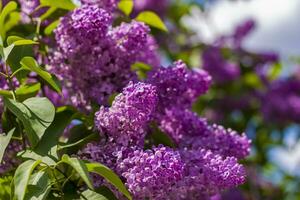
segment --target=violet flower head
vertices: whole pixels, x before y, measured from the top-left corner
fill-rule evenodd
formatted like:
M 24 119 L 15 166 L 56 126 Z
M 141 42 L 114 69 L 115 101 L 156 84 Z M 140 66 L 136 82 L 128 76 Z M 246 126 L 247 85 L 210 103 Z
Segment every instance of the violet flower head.
M 78 52 L 86 53 L 91 46 L 94 42 L 99 43 L 97 39 L 105 37 L 109 28 L 111 24 L 111 16 L 106 11 L 95 6 L 83 6 L 82 8 L 76 9 L 72 12 L 66 16 L 62 18 L 60 23 L 55 32 L 55 36 L 57 43 L 59 49 L 68 56 L 78 56 Z
M 24 23 L 30 23 L 32 17 L 33 19 L 41 16 L 42 14 L 46 12 L 48 8 L 42 7 L 44 8 L 38 8 L 40 5 L 40 0 L 18 0 L 20 4 L 21 8 L 21 17 L 22 15 L 21 21 Z M 47 20 L 42 23 L 43 25 L 47 25 L 49 24 L 49 20 L 48 22 Z
M 115 10 L 117 6 L 117 2 L 118 4 L 119 0 L 80 0 L 81 4 L 84 5 L 95 5 L 106 10 L 107 11 L 111 12 Z
M 40 5 L 40 1 L 38 0 L 19 0 L 20 6 L 21 4 L 21 9 L 22 13 L 28 16 L 32 14 L 35 9 Z
M 145 127 L 151 116 L 156 107 L 157 101 L 157 97 L 156 88 L 150 84 L 140 83 L 135 84 L 131 82 L 126 88 L 124 88 L 123 92 L 116 97 L 111 107 L 110 108 L 102 107 L 100 109 L 96 114 L 96 119 L 95 123 L 100 132 L 106 134 L 110 137 L 114 138 L 116 142 L 127 146 L 128 144 L 143 145 L 143 142 L 145 134 Z
M 206 120 L 202 118 L 200 118 L 197 114 L 190 111 L 186 109 L 187 110 L 182 110 L 178 108 L 174 107 L 173 108 L 167 109 L 165 110 L 165 114 L 161 116 L 162 117 L 158 120 L 159 122 L 159 127 L 162 131 L 166 133 L 178 144 L 188 136 L 197 136 L 201 133 L 204 133 L 206 130 L 208 125 Z
M 160 64 L 156 50 L 158 48 L 155 39 L 149 35 L 151 29 L 147 25 L 142 22 L 134 21 L 134 20 L 130 23 L 123 23 L 119 26 L 113 29 L 110 34 L 120 49 L 128 58 L 132 60 L 146 63 L 154 67 L 158 67 Z
M 186 108 L 190 108 L 193 102 L 201 95 L 205 93 L 208 89 L 210 85 L 211 81 L 211 77 L 207 73 L 207 72 L 199 69 L 197 70 L 192 70 L 188 69 L 186 65 L 181 61 L 177 61 L 172 65 L 166 68 L 161 67 L 151 72 L 147 81 L 148 82 L 156 86 L 159 96 L 159 101 L 160 111 L 162 111 L 170 106 L 177 106 Z
M 228 156 L 233 156 L 240 159 L 245 157 L 249 154 L 250 150 L 250 141 L 245 134 L 239 135 L 237 132 L 230 129 L 225 129 L 224 127 L 216 125 L 209 125 L 205 119 L 201 118 L 191 111 L 187 110 L 181 110 L 178 108 L 173 108 L 166 111 L 164 115 L 159 119 L 159 128 L 166 133 L 182 148 L 197 149 L 201 148 L 210 150 L 215 153 L 219 154 L 225 157 Z
M 255 29 L 256 25 L 254 20 L 253 19 L 249 19 L 247 20 L 241 24 L 237 26 L 234 32 L 232 37 L 233 37 L 234 46 L 238 48 L 240 47 L 242 42 L 246 36 L 247 36 Z
M 218 82 L 216 83 L 221 83 L 234 80 L 238 78 L 240 75 L 240 70 L 239 66 L 234 63 L 225 60 L 225 59 L 222 55 L 221 49 L 218 47 L 211 46 L 213 47 L 210 47 L 205 50 L 204 51 L 202 55 L 203 67 L 206 71 L 208 71 L 211 76 L 213 77 L 213 81 Z
M 180 145 L 184 147 L 188 147 L 192 149 L 204 148 L 216 153 L 225 157 L 229 156 L 233 156 L 239 159 L 244 158 L 249 155 L 251 142 L 244 133 L 240 135 L 237 132 L 230 129 L 226 129 L 219 125 L 215 124 L 211 126 L 208 126 L 206 131 L 203 133 L 199 133 L 199 136 L 193 137 L 186 137 L 184 141 Z
M 262 112 L 266 121 L 281 123 L 292 122 L 300 122 L 300 80 L 296 79 L 288 79 L 284 80 L 279 80 L 272 83 L 269 87 L 266 93 L 263 95 L 261 103 Z
M 138 79 L 136 75 L 131 69 L 131 65 L 139 61 L 150 65 L 158 63 L 158 58 L 155 52 L 156 48 L 149 34 L 149 29 L 143 23 L 135 22 L 118 26 L 113 28 L 110 14 L 97 6 L 92 6 L 84 5 L 83 7 L 76 9 L 68 15 L 63 18 L 55 33 L 57 44 L 57 48 L 53 53 L 50 70 L 60 77 L 64 81 L 73 104 L 83 110 L 90 110 L 89 104 L 94 103 L 102 105 L 107 105 L 109 96 L 114 93 L 121 92 L 122 88 L 126 86 L 129 81 Z
M 169 194 L 168 191 L 171 191 L 172 187 L 180 180 L 181 180 L 184 172 L 184 165 L 178 152 L 163 146 L 159 146 L 150 150 L 137 150 L 132 153 L 128 155 L 128 158 L 124 159 L 120 166 L 124 169 L 122 175 L 125 179 L 125 184 L 134 197 L 134 199 L 168 199 Z
M 238 164 L 236 158 L 232 157 L 228 157 L 224 158 L 218 154 L 214 154 L 210 151 L 202 149 L 194 150 L 188 150 L 184 149 L 180 151 L 181 159 L 185 162 L 185 169 L 184 178 L 177 183 L 177 187 L 175 187 L 174 191 L 176 195 L 177 199 L 209 199 L 209 196 L 216 194 L 225 189 L 230 188 L 236 186 L 245 182 L 245 171 L 242 165 Z

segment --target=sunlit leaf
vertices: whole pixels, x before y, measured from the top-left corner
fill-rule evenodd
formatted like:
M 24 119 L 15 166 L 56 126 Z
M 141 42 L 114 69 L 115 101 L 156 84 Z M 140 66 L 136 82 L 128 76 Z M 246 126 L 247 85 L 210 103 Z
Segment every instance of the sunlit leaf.
M 70 0 L 61 0 L 57 1 L 49 0 L 40 0 L 41 7 L 42 6 L 48 6 L 50 7 L 59 8 L 67 10 L 72 10 L 76 8 L 76 5 Z
M 139 21 L 143 22 L 151 26 L 167 32 L 168 32 L 168 30 L 164 23 L 158 15 L 151 11 L 146 11 L 139 13 L 139 15 L 135 18 L 138 22 Z
M 61 93 L 61 89 L 60 87 L 54 79 L 52 75 L 48 72 L 42 69 L 38 64 L 34 58 L 30 57 L 25 57 L 21 60 L 20 64 L 21 62 L 22 67 L 26 68 L 34 72 L 35 72 L 42 78 L 54 89 L 58 92 Z
M 133 0 L 122 0 L 118 3 L 118 7 L 125 15 L 129 16 L 131 13 L 133 9 L 134 4 Z
M 0 134 L 0 164 L 2 163 L 2 159 L 6 149 L 10 142 L 12 136 L 14 132 L 15 128 L 14 128 L 5 135 L 6 134 Z
M 52 31 L 57 27 L 60 22 L 60 20 L 57 20 L 53 22 L 45 28 L 44 33 L 47 35 L 49 35 L 54 32 Z
M 28 45 L 32 45 L 37 44 L 39 43 L 28 39 L 25 39 L 21 37 L 17 36 L 9 36 L 7 39 L 7 44 L 10 45 L 14 44 L 15 46 Z
M 89 177 L 88 169 L 84 162 L 80 160 L 77 158 L 71 158 L 67 155 L 65 153 L 62 158 L 62 162 L 63 162 L 71 166 L 80 176 L 87 185 L 89 188 L 93 190 L 94 188 L 91 181 Z
M 123 194 L 129 199 L 131 200 L 132 198 L 130 194 L 121 180 L 114 172 L 107 167 L 99 163 L 86 163 L 87 168 L 89 172 L 92 172 L 98 174 L 104 178 L 113 185 Z
M 39 165 L 41 161 L 28 160 L 21 164 L 17 169 L 14 176 L 14 195 L 17 200 L 23 200 L 25 197 L 26 192 L 27 188 L 30 178 L 30 176 L 35 168 Z
M 85 190 L 85 191 L 81 193 L 81 199 L 84 200 L 88 199 L 89 200 L 109 200 L 106 197 L 91 190 Z
M 8 17 L 10 13 L 17 9 L 17 3 L 13 1 L 9 1 L 9 2 L 3 9 L 0 15 L 0 36 L 4 39 L 6 34 L 5 25 L 5 21 L 7 17 Z
M 51 189 L 50 179 L 46 171 L 40 171 L 31 175 L 27 189 L 27 193 L 26 194 L 25 199 L 36 200 L 42 200 L 46 199 Z

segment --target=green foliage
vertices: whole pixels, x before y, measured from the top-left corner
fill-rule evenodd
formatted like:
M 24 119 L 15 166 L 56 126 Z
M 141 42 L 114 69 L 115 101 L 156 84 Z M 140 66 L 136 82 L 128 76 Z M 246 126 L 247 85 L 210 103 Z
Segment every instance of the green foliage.
M 89 172 L 92 172 L 98 174 L 103 177 L 109 182 L 113 185 L 123 194 L 130 200 L 132 200 L 132 198 L 130 194 L 127 190 L 123 183 L 117 175 L 111 170 L 105 166 L 99 163 L 86 163 L 87 168 Z
M 85 199 L 86 200 L 86 199 L 91 200 L 109 200 L 104 196 L 91 190 L 87 190 L 81 193 L 82 195 L 81 199 Z
M 11 99 L 4 98 L 4 103 L 8 108 L 22 123 L 26 131 L 26 133 L 30 142 L 33 146 L 36 146 L 48 127 L 50 126 L 54 119 L 55 109 L 53 105 L 47 98 L 34 97 L 28 99 L 21 103 Z
M 71 166 L 79 175 L 82 178 L 89 188 L 93 190 L 94 188 L 91 181 L 89 177 L 88 169 L 84 162 L 80 160 L 77 158 L 71 158 L 67 155 L 65 153 L 62 158 L 62 162 L 63 162 Z
M 18 200 L 23 200 L 25 197 L 26 192 L 30 178 L 31 175 L 34 169 L 38 166 L 41 161 L 28 160 L 20 165 L 17 169 L 14 176 L 14 197 Z
M 10 199 L 11 187 L 10 185 L 12 181 L 13 177 L 9 175 L 10 176 L 4 176 L 0 177 L 0 199 Z
M 5 135 L 1 134 L 0 137 L 0 164 L 2 163 L 2 159 L 5 152 L 7 146 L 8 146 L 13 134 L 15 130 L 16 129 L 11 129 L 13 130 L 9 131 L 7 135 Z
M 45 6 L 49 7 L 48 6 L 52 8 L 59 8 L 67 10 L 72 10 L 76 8 L 76 5 L 70 0 L 61 0 L 57 1 L 49 0 L 40 0 L 40 2 L 41 6 Z
M 51 190 L 51 182 L 50 178 L 47 173 L 48 172 L 43 171 L 39 171 L 33 174 L 32 174 L 28 183 L 27 190 L 25 198 L 26 199 L 42 200 L 46 199 L 46 198 Z
M 46 81 L 46 83 L 50 86 L 56 91 L 60 93 L 61 93 L 61 89 L 60 87 L 52 75 L 46 71 L 41 68 L 38 64 L 34 58 L 30 57 L 25 57 L 21 60 L 20 64 L 21 64 L 23 68 L 30 70 L 36 73 L 42 78 Z
M 51 23 L 51 24 L 46 27 L 44 31 L 45 35 L 50 35 L 53 31 L 58 25 L 60 21 L 58 20 L 55 21 Z
M 6 34 L 5 23 L 10 13 L 16 10 L 17 8 L 17 3 L 13 1 L 9 1 L 9 2 L 3 9 L 0 15 L 0 35 L 2 39 L 5 38 Z
M 164 23 L 159 16 L 155 13 L 151 11 L 146 11 L 139 13 L 139 15 L 135 18 L 138 22 L 139 21 L 143 22 L 151 26 L 164 31 L 167 32 L 168 32 L 168 30 Z
M 133 9 L 134 4 L 133 0 L 122 0 L 118 3 L 118 7 L 125 15 L 129 16 L 131 13 Z

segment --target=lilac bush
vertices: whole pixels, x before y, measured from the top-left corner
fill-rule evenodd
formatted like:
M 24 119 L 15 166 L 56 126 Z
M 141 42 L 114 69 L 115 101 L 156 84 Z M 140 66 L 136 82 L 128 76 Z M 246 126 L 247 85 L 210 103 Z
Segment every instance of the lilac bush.
M 19 0 L 19 6 L 23 20 L 18 26 L 24 29 L 23 37 L 10 35 L 16 30 L 7 30 L 0 24 L 1 43 L 0 47 L 1 63 L 6 69 L 1 68 L 0 93 L 3 98 L 0 102 L 0 114 L 4 116 L 0 125 L 7 134 L 2 135 L 4 146 L 1 151 L 0 175 L 14 175 L 11 189 L 12 199 L 61 198 L 88 199 L 92 197 L 109 199 L 160 200 L 190 200 L 197 199 L 210 200 L 227 190 L 246 183 L 246 168 L 239 162 L 249 155 L 251 142 L 246 135 L 209 121 L 194 111 L 193 107 L 201 97 L 207 93 L 214 81 L 220 82 L 239 78 L 240 72 L 238 67 L 224 58 L 221 51 L 226 42 L 234 39 L 233 48 L 237 51 L 242 51 L 240 45 L 243 38 L 255 26 L 251 21 L 236 29 L 236 33 L 220 42 L 222 44 L 207 48 L 203 56 L 204 60 L 203 68 L 192 68 L 180 59 L 167 66 L 163 66 L 159 49 L 160 45 L 152 34 L 159 30 L 151 30 L 147 23 L 159 29 L 165 30 L 159 17 L 165 15 L 169 1 L 161 1 L 159 7 L 155 1 L 134 1 L 133 9 L 129 7 L 130 14 L 118 9 L 118 0 L 81 0 L 77 6 L 70 1 L 54 2 Z M 152 19 L 131 18 L 146 10 L 157 12 L 157 16 L 151 12 Z M 10 2 L 11 9 L 15 11 L 18 7 L 15 2 Z M 265 60 L 272 60 L 273 56 L 265 55 Z M 11 20 L 9 16 L 3 20 Z
M 116 92 L 118 92 L 131 80 L 137 79 L 136 74 L 131 69 L 131 65 L 137 62 L 145 62 L 150 65 L 157 65 L 158 58 L 155 52 L 156 48 L 153 39 L 149 34 L 149 28 L 143 23 L 134 21 L 128 24 L 124 23 L 119 26 L 112 28 L 112 19 L 110 14 L 106 11 L 96 6 L 86 6 L 86 5 L 68 14 L 62 19 L 60 24 L 55 31 L 57 46 L 53 51 L 53 55 L 51 59 L 51 71 L 58 75 L 62 79 L 67 82 L 66 87 L 67 91 L 72 95 L 71 100 L 74 105 L 89 109 L 89 103 L 107 104 L 108 97 Z

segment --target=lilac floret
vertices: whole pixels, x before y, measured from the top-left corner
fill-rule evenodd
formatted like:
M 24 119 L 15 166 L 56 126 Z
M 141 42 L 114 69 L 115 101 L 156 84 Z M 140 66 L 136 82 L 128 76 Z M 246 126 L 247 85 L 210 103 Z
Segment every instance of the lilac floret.
M 225 129 L 224 127 L 217 125 L 208 125 L 205 119 L 199 117 L 194 113 L 188 110 L 181 110 L 177 108 L 173 108 L 164 112 L 166 113 L 160 120 L 159 126 L 161 130 L 170 135 L 173 140 L 182 147 L 187 147 L 193 149 L 203 148 L 208 149 L 214 152 L 224 156 L 234 156 L 238 158 L 244 158 L 249 154 L 250 150 L 250 141 L 244 133 L 240 135 L 237 132 L 230 129 Z
M 131 82 L 126 88 L 124 88 L 123 92 L 116 97 L 111 107 L 109 108 L 101 107 L 100 111 L 96 113 L 96 119 L 95 123 L 98 128 L 100 132 L 105 133 L 110 137 L 114 138 L 116 142 L 121 143 L 125 146 L 129 144 L 143 144 L 145 133 L 145 129 L 147 122 L 149 122 L 152 113 L 156 107 L 157 101 L 157 97 L 156 88 L 150 84 L 140 83 L 135 84 Z
M 170 106 L 179 106 L 187 108 L 190 108 L 193 102 L 201 95 L 205 93 L 208 89 L 210 85 L 211 81 L 211 77 L 204 71 L 199 69 L 197 70 L 189 70 L 185 64 L 181 61 L 177 61 L 172 65 L 166 68 L 161 67 L 151 73 L 149 77 L 148 82 L 156 86 L 158 91 L 159 97 L 159 103 L 161 111 Z
M 110 95 L 120 92 L 127 85 L 129 81 L 138 79 L 135 72 L 131 70 L 131 65 L 137 62 L 144 62 L 151 65 L 157 65 L 158 61 L 158 57 L 156 53 L 156 45 L 149 33 L 149 28 L 144 24 L 140 22 L 123 23 L 122 25 L 112 28 L 111 15 L 106 11 L 95 5 L 84 5 L 83 7 L 76 9 L 68 15 L 62 18 L 61 23 L 55 31 L 57 46 L 52 53 L 50 70 L 65 82 L 66 89 L 68 90 L 72 104 L 84 110 L 90 110 L 90 104 L 94 103 L 107 106 Z
M 124 171 L 122 174 L 126 181 L 126 185 L 131 193 L 134 195 L 135 199 L 168 199 L 169 193 L 168 193 L 177 182 L 182 179 L 183 174 L 184 170 L 184 164 L 181 160 L 180 153 L 166 147 L 160 146 L 159 147 L 144 151 L 142 150 L 137 150 L 130 154 L 129 154 L 128 158 L 124 159 L 121 165 L 124 169 Z
M 242 165 L 237 163 L 237 159 L 233 157 L 228 157 L 224 159 L 223 157 L 219 155 L 203 149 L 193 150 L 188 150 L 184 149 L 180 151 L 181 158 L 186 164 L 184 178 L 178 182 L 176 187 L 174 187 L 175 199 L 209 199 L 209 196 L 216 194 L 225 189 L 230 188 L 236 186 L 245 182 L 245 171 Z

